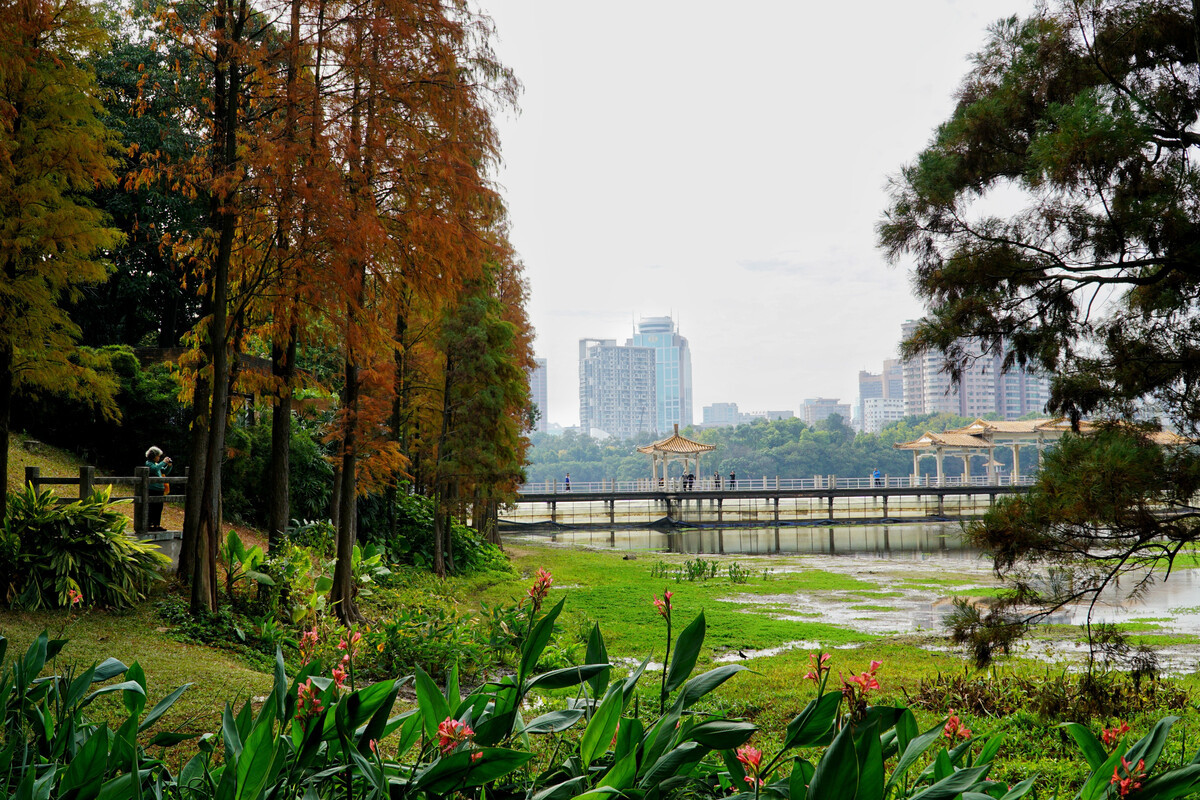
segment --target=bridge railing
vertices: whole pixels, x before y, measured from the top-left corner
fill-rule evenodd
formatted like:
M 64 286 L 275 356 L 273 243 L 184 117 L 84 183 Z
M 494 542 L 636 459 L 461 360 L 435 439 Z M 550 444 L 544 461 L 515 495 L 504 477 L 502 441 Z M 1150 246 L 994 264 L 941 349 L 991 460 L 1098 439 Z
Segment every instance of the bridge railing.
M 732 482 L 726 477 L 697 477 L 690 483 L 679 477 L 656 481 L 646 478 L 633 480 L 569 481 L 550 480 L 526 483 L 518 491 L 523 494 L 597 494 L 665 491 L 674 492 L 696 491 L 755 492 L 777 490 L 868 489 L 896 489 L 977 486 L 982 488 L 992 486 L 1030 485 L 1034 480 L 1033 476 L 1020 475 L 1014 483 L 1011 476 L 1004 476 L 999 480 L 985 476 L 943 476 L 940 480 L 935 476 L 919 476 L 843 477 L 830 475 L 799 478 L 786 478 L 777 476 L 743 477 L 739 476 Z

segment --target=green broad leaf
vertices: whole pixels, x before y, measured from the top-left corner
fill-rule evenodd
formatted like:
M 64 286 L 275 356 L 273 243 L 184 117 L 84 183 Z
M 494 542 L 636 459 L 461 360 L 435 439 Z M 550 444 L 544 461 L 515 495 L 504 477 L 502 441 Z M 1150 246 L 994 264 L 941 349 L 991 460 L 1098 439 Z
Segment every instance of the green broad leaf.
M 783 750 L 800 747 L 806 747 L 821 743 L 831 730 L 842 698 L 841 692 L 828 692 L 811 701 L 786 727 Z
M 735 789 L 747 786 L 745 781 L 746 775 L 743 764 L 737 760 L 735 750 L 720 750 L 719 754 L 725 767 L 729 774 L 731 783 Z
M 1193 764 L 1166 772 L 1144 783 L 1142 787 L 1133 797 L 1142 796 L 1159 800 L 1172 800 L 1176 798 L 1189 797 L 1200 791 L 1200 765 Z
M 609 658 L 599 624 L 596 623 L 589 635 L 585 657 L 585 661 L 590 664 L 609 663 Z M 602 698 L 607 690 L 611 675 L 611 669 L 602 672 L 591 678 L 588 682 L 592 698 Z
M 286 667 L 281 648 L 277 643 L 273 671 L 273 685 L 272 696 L 268 701 L 274 700 L 275 706 L 275 714 L 277 719 L 283 722 L 288 718 L 287 703 L 289 692 L 289 686 L 286 671 Z
M 678 773 L 684 768 L 701 760 L 710 750 L 697 742 L 687 742 L 663 754 L 644 775 L 637 785 L 641 788 L 654 787 Z
M 1124 743 L 1119 743 L 1115 751 L 1107 757 L 1105 761 L 1095 770 L 1077 796 L 1078 800 L 1097 800 L 1107 794 L 1112 775 L 1126 749 Z
M 813 777 L 815 769 L 811 763 L 801 758 L 796 758 L 793 763 L 793 767 L 789 777 L 789 784 L 790 800 L 806 800 L 808 793 L 808 787 Z
M 1180 718 L 1176 716 L 1168 716 L 1159 720 L 1147 735 L 1129 747 L 1126 758 L 1132 765 L 1144 759 L 1146 773 L 1151 773 L 1160 756 L 1169 734 L 1171 728 Z
M 242 739 L 230 705 L 226 704 L 222 716 L 222 736 L 226 754 L 226 763 L 235 763 L 242 751 Z
M 273 767 L 277 753 L 274 721 L 274 717 L 264 717 L 257 722 L 246 740 L 236 768 L 237 786 L 236 800 L 258 800 L 262 795 L 274 772 Z
M 1018 800 L 1030 792 L 1033 788 L 1038 777 L 1036 774 L 1013 786 L 1010 790 L 1001 797 L 1000 800 Z
M 614 686 L 607 694 L 585 729 L 579 747 L 579 756 L 585 768 L 590 766 L 595 758 L 606 751 L 616 732 L 624 705 L 622 692 Z
M 88 705 L 97 698 L 103 695 L 115 692 L 129 692 L 140 693 L 144 698 L 144 690 L 140 684 L 135 681 L 130 680 L 102 687 L 94 691 L 86 697 L 80 705 L 81 708 Z
M 435 736 L 438 726 L 450 716 L 449 707 L 445 697 L 434 681 L 419 665 L 416 670 L 415 685 L 419 707 L 423 716 L 426 735 L 431 738 Z
M 111 679 L 126 672 L 129 668 L 122 662 L 114 658 L 108 658 L 93 668 L 92 683 L 100 683 Z
M 680 634 L 675 643 L 675 648 L 667 675 L 665 688 L 668 693 L 672 692 L 684 683 L 689 678 L 698 658 L 706 633 L 706 625 L 705 616 L 702 611 Z
M 129 772 L 107 781 L 100 787 L 96 800 L 127 800 L 131 798 L 137 798 L 140 794 L 141 785 L 154 771 L 149 769 L 140 770 L 135 773 Z
M 325 595 L 332 589 L 333 583 L 332 578 L 326 575 L 318 577 L 314 584 L 314 593 L 318 595 Z
M 165 712 L 171 708 L 178 699 L 192 684 L 188 683 L 182 685 L 176 689 L 157 703 L 144 718 L 139 726 L 139 732 L 143 732 L 153 725 Z
M 146 693 L 146 680 L 144 670 L 136 660 L 125 673 L 126 681 L 132 681 L 140 687 L 140 691 L 127 690 L 122 693 L 124 706 L 131 716 L 139 715 L 144 708 L 147 701 Z
M 40 674 L 45 665 L 48 640 L 47 632 L 43 631 L 35 639 L 27 650 L 23 664 L 23 671 L 28 681 L 32 681 L 36 676 Z
M 525 726 L 524 732 L 531 735 L 542 735 L 562 732 L 570 728 L 584 716 L 583 709 L 568 709 L 546 713 L 532 720 Z
M 187 741 L 195 738 L 200 734 L 192 733 L 170 732 L 159 732 L 149 741 L 149 746 L 156 746 L 169 747 L 184 741 Z
M 520 768 L 533 757 L 533 753 L 499 748 L 486 748 L 473 752 L 457 752 L 437 760 L 415 778 L 414 783 L 416 789 L 434 794 L 448 795 L 452 792 L 489 783 Z M 477 754 L 481 754 L 476 761 L 471 758 Z
M 642 746 L 642 765 L 655 763 L 662 755 L 675 738 L 680 722 L 681 715 L 677 710 L 672 709 L 649 729 L 643 739 Z
M 869 723 L 857 731 L 856 750 L 859 757 L 859 778 L 856 796 L 857 800 L 883 800 L 885 783 L 884 762 L 879 734 L 879 723 Z
M 924 733 L 910 740 L 908 744 L 904 749 L 899 760 L 896 765 L 888 782 L 885 791 L 889 791 L 900 783 L 904 776 L 911 767 L 940 736 L 943 731 L 944 723 L 939 723 Z
M 389 717 L 399 692 L 399 687 L 394 684 L 385 701 L 380 704 L 365 726 L 361 730 L 358 735 L 358 750 L 365 758 L 370 752 L 370 744 L 372 740 L 379 741 L 384 739 L 390 722 Z
M 526 692 L 535 688 L 542 690 L 550 690 L 564 688 L 580 684 L 598 675 L 611 669 L 611 665 L 607 663 L 587 664 L 552 670 L 533 677 L 526 683 Z
M 933 781 L 937 782 L 942 780 L 954 773 L 954 767 L 949 754 L 944 747 L 936 753 L 932 766 L 933 774 Z
M 584 775 L 569 779 L 557 784 L 548 787 L 534 794 L 530 800 L 568 800 L 576 795 L 580 789 L 586 787 L 589 776 Z
M 458 707 L 462 701 L 460 686 L 458 665 L 456 662 L 451 668 L 444 691 L 448 706 L 452 711 Z
M 97 796 L 101 787 L 101 782 L 107 768 L 108 758 L 109 733 L 107 724 L 102 724 L 99 729 L 88 738 L 67 767 L 58 788 L 58 796 L 70 796 L 73 792 L 75 800 L 89 800 Z M 30 768 L 29 773 L 36 772 Z
M 475 742 L 483 746 L 491 746 L 505 739 L 512 732 L 517 716 L 517 712 L 514 708 L 498 714 L 494 714 L 481 722 L 475 729 Z
M 997 754 L 1005 739 L 1005 734 L 1001 732 L 989 737 L 975 760 L 976 765 L 991 762 Z
M 715 719 L 705 721 L 697 724 L 688 731 L 685 738 L 696 741 L 714 750 L 721 750 L 739 747 L 751 738 L 758 729 L 755 725 L 744 721 Z
M 854 747 L 851 729 L 847 726 L 837 734 L 816 765 L 810 783 L 808 796 L 815 798 L 837 798 L 841 800 L 855 800 L 859 783 L 859 759 Z
M 64 707 L 67 709 L 74 709 L 76 705 L 84 696 L 84 694 L 93 683 L 94 667 L 87 669 L 75 678 L 71 683 L 64 698 Z
M 739 672 L 749 670 L 742 664 L 726 664 L 703 673 L 688 681 L 677 697 L 674 706 L 678 710 L 682 711 L 688 708 L 731 678 Z
M 642 723 L 637 718 L 625 717 L 620 722 L 617 733 L 617 745 L 615 751 L 615 758 L 619 759 L 632 752 L 636 751 L 645 733 Z
M 630 752 L 615 762 L 597 784 L 597 788 L 611 787 L 615 789 L 624 790 L 631 787 L 637 772 L 637 760 L 635 752 Z
M 276 585 L 274 579 L 268 574 L 255 570 L 248 570 L 245 572 L 245 576 L 260 584 L 271 586 Z
M 897 749 L 899 753 L 904 753 L 911 741 L 919 735 L 919 728 L 916 719 L 911 710 L 905 709 L 898 720 L 895 726 Z
M 518 671 L 518 683 L 523 685 L 527 677 L 532 674 L 540 657 L 552 636 L 554 623 L 561 612 L 565 602 L 565 596 L 539 620 L 535 624 L 529 636 L 523 644 Z
M 990 763 L 980 766 L 962 769 L 952 773 L 921 792 L 912 796 L 909 800 L 953 800 L 982 781 L 991 767 Z

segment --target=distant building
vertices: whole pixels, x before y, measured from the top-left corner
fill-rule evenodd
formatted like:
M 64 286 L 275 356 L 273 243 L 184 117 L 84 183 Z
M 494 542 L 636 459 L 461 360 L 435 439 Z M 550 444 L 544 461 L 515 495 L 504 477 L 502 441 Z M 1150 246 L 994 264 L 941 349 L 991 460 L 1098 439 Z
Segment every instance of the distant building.
M 657 431 L 656 365 L 655 348 L 617 345 L 615 340 L 581 339 L 579 343 L 579 369 L 580 429 L 591 436 L 597 430 L 614 437 L 628 439 L 642 432 Z
M 739 415 L 740 421 L 746 423 L 761 419 L 775 421 L 795 418 L 795 413 L 790 410 L 769 410 L 767 411 L 758 411 L 746 412 Z
M 702 414 L 703 424 L 707 426 L 721 426 L 736 425 L 740 421 L 737 403 L 715 403 L 702 408 Z
M 1031 413 L 1043 413 L 1049 394 L 1049 379 L 1034 372 L 1015 366 L 1005 373 L 1002 368 L 1003 354 L 985 354 L 980 340 L 970 339 L 962 343 L 969 360 L 956 387 L 952 384 L 949 374 L 943 370 L 944 359 L 939 351 L 926 351 L 903 361 L 904 407 L 906 415 L 946 413 L 973 418 L 995 413 L 1008 420 L 1016 419 Z M 907 339 L 919 324 L 915 321 L 908 321 L 902 324 L 902 337 Z
M 543 358 L 534 358 L 536 367 L 528 372 L 531 402 L 538 412 L 534 430 L 545 433 L 548 429 L 547 380 L 547 360 Z
M 637 331 L 626 346 L 654 348 L 656 360 L 656 417 L 658 432 L 670 432 L 676 424 L 685 428 L 693 423 L 692 383 L 690 350 L 688 340 L 680 334 L 671 316 L 659 317 L 644 317 L 638 322 Z
M 834 415 L 839 415 L 848 426 L 851 421 L 851 405 L 840 403 L 838 398 L 819 398 L 808 398 L 803 401 L 801 407 L 801 418 L 807 425 L 811 426 Z
M 904 416 L 904 401 L 899 398 L 892 398 L 876 397 L 863 400 L 862 421 L 861 431 L 868 433 L 878 433 L 890 423 L 901 420 Z
M 903 367 L 900 359 L 888 359 L 883 362 L 883 373 L 872 373 L 864 370 L 859 372 L 859 389 L 858 398 L 854 411 L 854 420 L 858 430 L 865 430 L 865 402 L 870 399 L 884 399 L 903 400 Z

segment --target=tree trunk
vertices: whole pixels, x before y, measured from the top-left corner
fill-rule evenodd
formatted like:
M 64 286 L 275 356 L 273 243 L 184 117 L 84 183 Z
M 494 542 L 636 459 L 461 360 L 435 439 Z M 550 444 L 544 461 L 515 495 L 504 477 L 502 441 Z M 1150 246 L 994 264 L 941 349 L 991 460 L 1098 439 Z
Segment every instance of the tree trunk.
M 346 359 L 343 415 L 342 473 L 336 546 L 336 562 L 330 599 L 339 620 L 346 625 L 361 621 L 361 617 L 354 602 L 354 588 L 352 566 L 353 549 L 356 539 L 356 465 L 358 392 L 358 370 L 350 354 Z
M 336 532 L 340 525 L 340 510 L 342 478 L 342 462 L 340 458 L 335 461 L 333 468 L 334 472 L 329 507 L 329 516 L 331 525 Z
M 292 425 L 292 383 L 294 376 L 296 352 L 296 326 L 292 325 L 287 346 L 276 343 L 272 350 L 272 372 L 280 386 L 272 419 L 272 442 L 269 472 L 269 515 L 268 548 L 271 553 L 282 543 L 290 520 L 290 440 Z
M 199 539 L 199 511 L 207 468 L 209 425 L 209 415 L 211 411 L 211 395 L 209 382 L 202 369 L 197 376 L 193 400 L 193 419 L 190 438 L 189 480 L 186 489 L 182 547 L 177 573 L 184 581 L 190 581 L 194 570 L 198 552 L 197 543 Z
M 0 524 L 5 519 L 7 508 L 7 480 L 9 465 L 9 443 L 12 397 L 14 381 L 13 374 L 13 353 L 10 347 L 2 347 L 0 351 L 0 473 L 5 477 L 6 483 L 4 489 L 0 494 Z

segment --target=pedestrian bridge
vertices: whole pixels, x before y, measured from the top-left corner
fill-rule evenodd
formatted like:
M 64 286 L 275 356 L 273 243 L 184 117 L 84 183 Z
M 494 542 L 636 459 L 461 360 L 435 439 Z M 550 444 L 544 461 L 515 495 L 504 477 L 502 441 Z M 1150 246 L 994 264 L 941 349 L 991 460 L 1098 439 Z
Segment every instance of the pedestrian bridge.
M 979 517 L 1001 496 L 1025 491 L 1031 478 L 1005 484 L 976 479 L 892 477 L 843 479 L 832 475 L 809 478 L 791 478 L 717 479 L 713 477 L 697 480 L 688 487 L 679 478 L 656 483 L 652 480 L 583 482 L 534 484 L 524 485 L 514 506 L 500 513 L 500 524 L 509 530 L 536 527 L 643 527 L 653 525 L 682 526 L 741 526 L 967 519 Z

